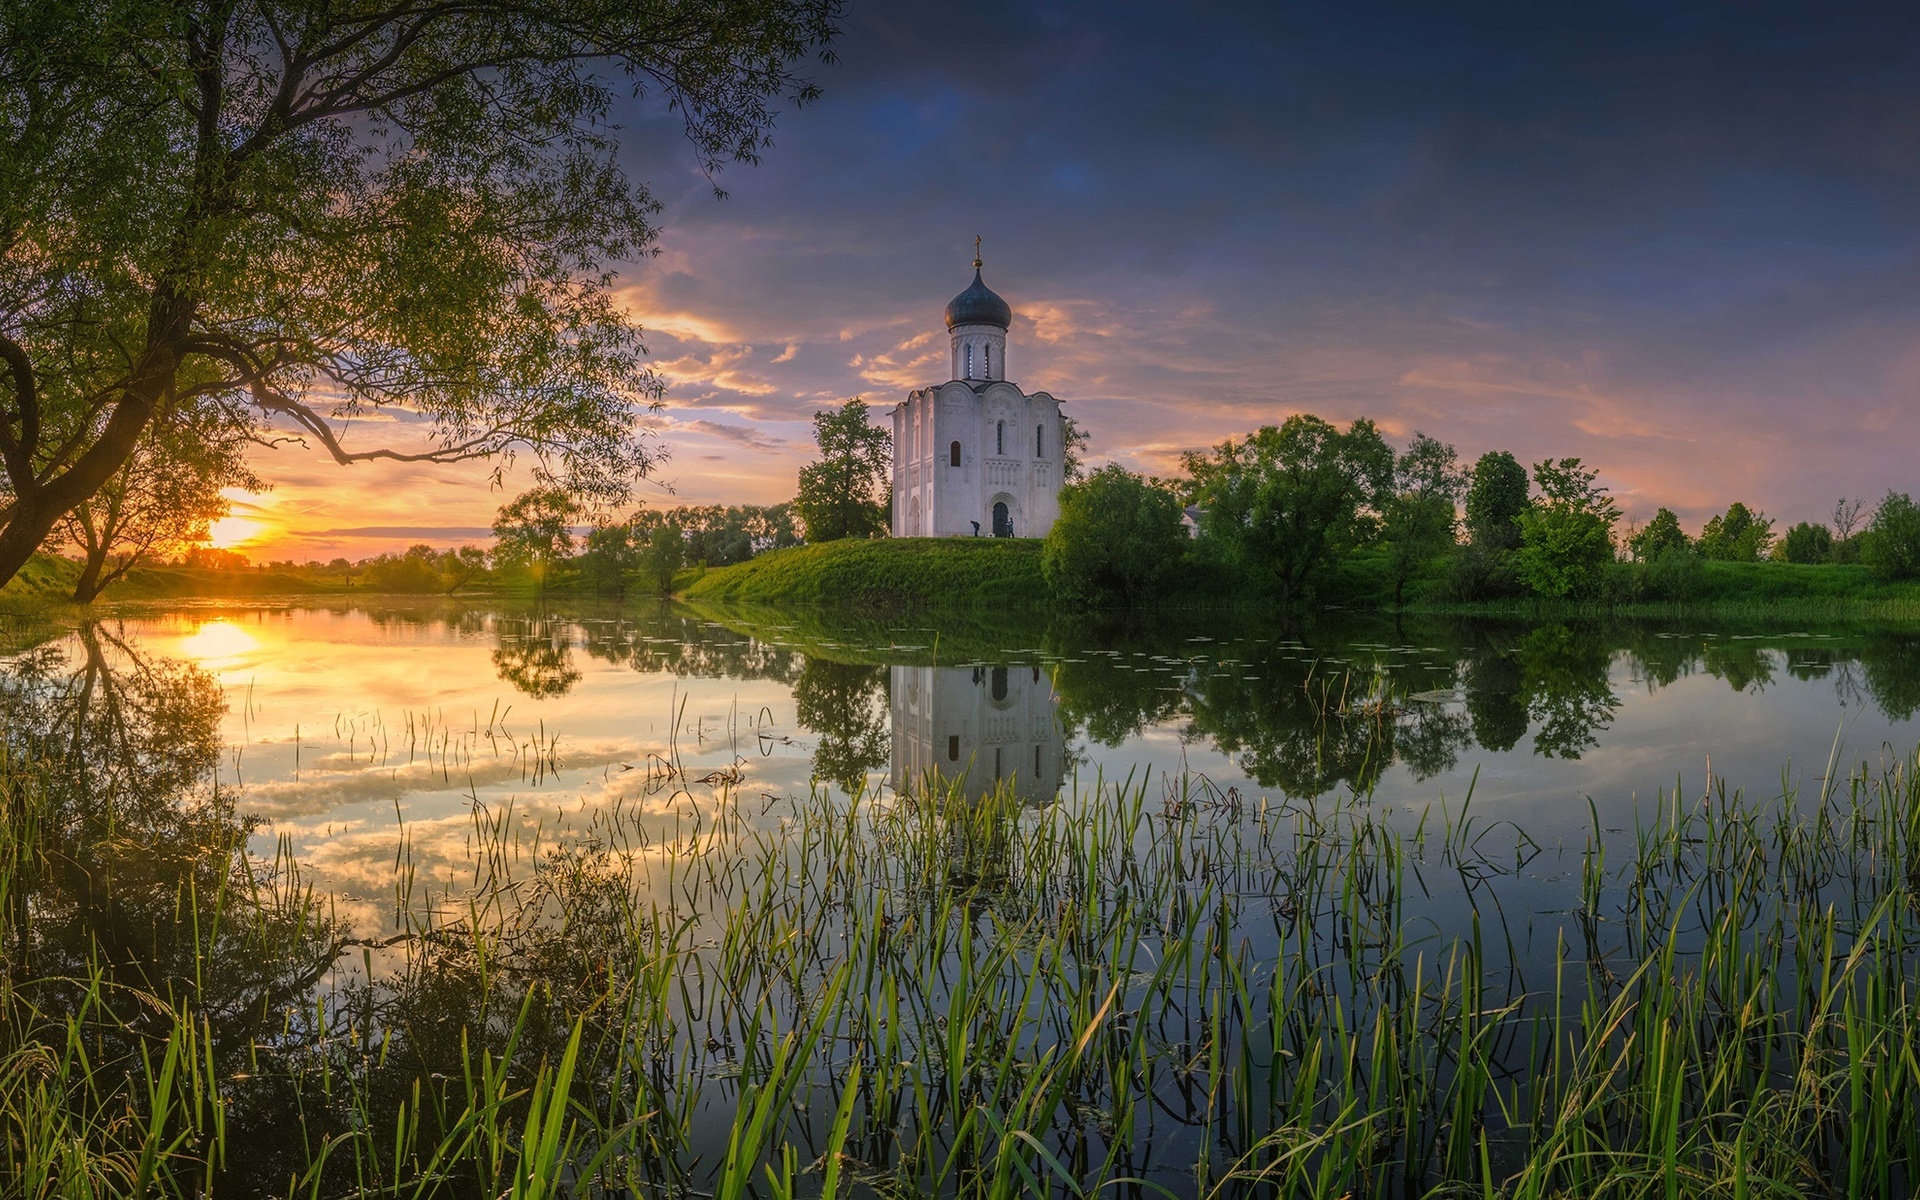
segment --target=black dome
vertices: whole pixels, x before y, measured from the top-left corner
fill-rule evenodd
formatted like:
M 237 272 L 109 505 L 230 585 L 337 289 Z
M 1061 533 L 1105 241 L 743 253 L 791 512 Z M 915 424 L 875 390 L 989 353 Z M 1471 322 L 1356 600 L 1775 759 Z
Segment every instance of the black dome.
M 1004 330 L 1010 327 L 1012 312 L 1007 302 L 985 285 L 977 266 L 975 279 L 967 289 L 955 297 L 946 308 L 946 322 L 949 329 L 962 325 L 982 324 L 996 326 Z

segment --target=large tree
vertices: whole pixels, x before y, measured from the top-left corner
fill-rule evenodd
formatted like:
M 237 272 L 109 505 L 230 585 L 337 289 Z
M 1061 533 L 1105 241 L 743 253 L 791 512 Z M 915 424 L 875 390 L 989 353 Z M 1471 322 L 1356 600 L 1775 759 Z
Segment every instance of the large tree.
M 1192 479 L 1193 496 L 1205 512 L 1202 535 L 1251 576 L 1271 584 L 1283 603 L 1292 600 L 1315 573 L 1362 533 L 1361 517 L 1390 493 L 1395 456 L 1370 420 L 1357 420 L 1344 432 L 1319 417 L 1302 414 L 1288 418 L 1280 427 L 1266 426 L 1240 441 L 1227 440 L 1210 453 L 1189 453 L 1182 459 Z
M 1535 465 L 1534 476 L 1540 496 L 1518 518 L 1522 541 L 1517 554 L 1520 577 L 1540 596 L 1555 599 L 1584 596 L 1596 591 L 1614 557 L 1612 530 L 1619 517 L 1618 506 L 1606 488 L 1596 485 L 1597 471 L 1585 467 L 1577 457 L 1558 460 L 1549 459 Z
M 536 482 L 617 501 L 654 459 L 632 416 L 660 390 L 607 266 L 647 253 L 656 202 L 620 169 L 614 107 L 628 88 L 680 115 L 703 170 L 759 157 L 780 104 L 816 95 L 796 65 L 833 39 L 842 0 L 573 0 L 563 5 L 494 0 L 389 4 L 357 0 L 0 0 L 0 466 L 0 583 L 13 576 L 63 515 L 99 490 L 129 459 L 149 426 L 198 401 L 244 404 L 262 425 L 319 445 L 337 461 L 487 459 L 501 472 L 516 454 L 532 457 Z M 390 444 L 361 444 L 346 425 L 376 411 L 398 418 L 360 424 L 392 435 Z
M 1467 481 L 1458 464 L 1455 448 L 1417 431 L 1395 464 L 1393 490 L 1381 505 L 1381 531 L 1386 544 L 1389 568 L 1394 582 L 1394 601 L 1397 608 L 1403 604 L 1405 583 L 1420 569 L 1455 547 L 1459 501 Z
M 1184 562 L 1189 539 L 1181 523 L 1182 507 L 1174 492 L 1156 480 L 1148 480 L 1111 464 L 1060 490 L 1060 514 L 1045 538 L 1042 554 L 1042 573 L 1055 596 L 1070 603 L 1095 607 L 1126 607 L 1152 600 Z
M 246 466 L 247 430 L 216 405 L 201 405 L 176 415 L 175 421 L 149 427 L 126 462 L 103 487 L 63 516 L 53 536 L 79 550 L 85 559 L 72 596 L 76 603 L 90 603 L 99 593 L 139 563 L 161 555 L 181 552 L 208 539 L 210 524 L 231 509 L 222 489 L 259 490 L 265 486 Z
M 891 466 L 891 435 L 870 423 L 867 404 L 855 397 L 837 409 L 815 412 L 814 420 L 820 459 L 801 469 L 794 511 L 805 526 L 805 538 L 810 542 L 883 535 L 888 529 L 888 484 Z
M 1470 538 L 1476 546 L 1497 551 L 1510 550 L 1518 546 L 1520 539 L 1518 520 L 1529 504 L 1528 472 L 1509 451 L 1491 451 L 1482 455 L 1473 466 L 1465 503 L 1465 523 Z

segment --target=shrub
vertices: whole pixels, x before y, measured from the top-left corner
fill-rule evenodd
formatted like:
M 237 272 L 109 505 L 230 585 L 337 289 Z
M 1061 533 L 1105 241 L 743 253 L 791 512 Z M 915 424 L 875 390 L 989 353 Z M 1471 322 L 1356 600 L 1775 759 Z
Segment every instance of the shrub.
M 1789 529 L 1779 548 L 1786 562 L 1800 564 L 1817 564 L 1829 561 L 1833 554 L 1834 540 L 1832 533 L 1825 525 L 1806 522 L 1800 522 Z

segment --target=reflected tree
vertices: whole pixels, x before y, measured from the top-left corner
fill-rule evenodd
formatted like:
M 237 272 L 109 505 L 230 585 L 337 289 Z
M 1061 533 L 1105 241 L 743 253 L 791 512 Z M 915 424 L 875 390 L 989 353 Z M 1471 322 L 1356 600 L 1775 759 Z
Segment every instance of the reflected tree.
M 820 736 L 813 757 L 813 777 L 830 781 L 852 795 L 865 784 L 868 773 L 887 764 L 890 753 L 889 673 L 886 667 L 836 662 L 809 656 L 794 684 L 793 693 L 799 724 Z
M 1559 625 L 1535 629 L 1520 643 L 1516 656 L 1523 674 L 1523 689 L 1530 717 L 1538 723 L 1533 742 L 1536 753 L 1548 757 L 1576 759 L 1599 743 L 1597 733 L 1609 726 L 1620 703 L 1609 682 L 1611 649 L 1595 630 Z
M 504 620 L 500 623 L 497 645 L 491 654 L 497 676 L 525 695 L 538 699 L 564 696 L 583 676 L 574 664 L 572 654 L 573 632 L 570 623 L 542 615 L 522 622 Z

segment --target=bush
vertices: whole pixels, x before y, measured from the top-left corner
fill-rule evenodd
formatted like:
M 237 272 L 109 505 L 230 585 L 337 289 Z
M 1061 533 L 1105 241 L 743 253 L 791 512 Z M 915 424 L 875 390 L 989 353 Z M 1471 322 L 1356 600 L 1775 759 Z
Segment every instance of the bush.
M 1125 607 L 1149 601 L 1159 594 L 1187 553 L 1189 540 L 1181 524 L 1182 506 L 1170 490 L 1110 464 L 1060 492 L 1060 515 L 1043 543 L 1041 567 L 1052 595 L 1066 604 L 1100 607 Z
M 1780 549 L 1783 557 L 1788 563 L 1805 564 L 1818 564 L 1828 562 L 1833 556 L 1834 539 L 1830 530 L 1824 525 L 1806 522 L 1802 522 L 1790 528 L 1782 541 Z
M 1861 537 L 1860 557 L 1862 562 L 1885 579 L 1902 579 L 1920 577 L 1920 510 L 1908 494 L 1890 492 L 1881 503 Z
M 1513 554 L 1479 543 L 1464 547 L 1450 557 L 1442 594 L 1451 601 L 1466 602 L 1514 598 L 1523 595 L 1526 589 L 1517 576 Z

